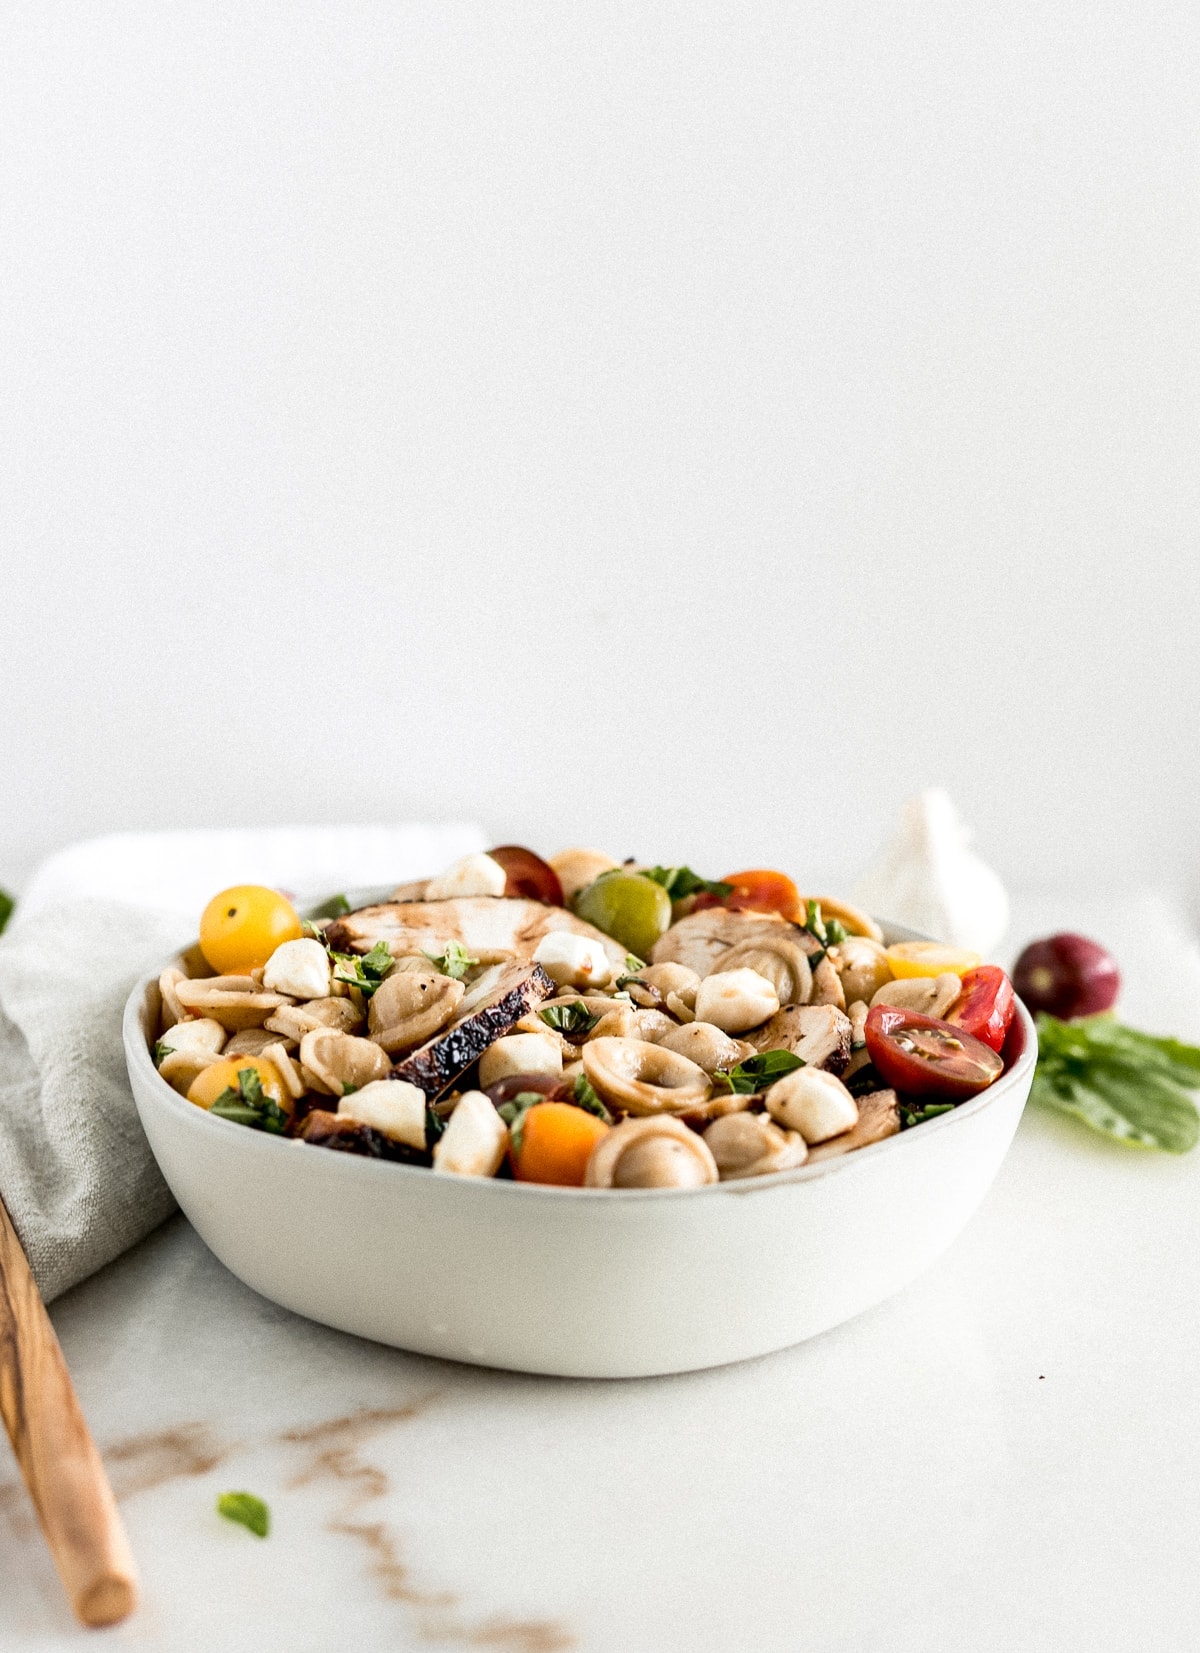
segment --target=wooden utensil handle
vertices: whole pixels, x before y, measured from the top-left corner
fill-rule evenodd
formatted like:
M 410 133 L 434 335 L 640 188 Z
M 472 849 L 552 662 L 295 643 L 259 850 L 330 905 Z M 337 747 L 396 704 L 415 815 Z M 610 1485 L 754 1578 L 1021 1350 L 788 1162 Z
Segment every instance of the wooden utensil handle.
M 71 1608 L 86 1626 L 113 1624 L 132 1612 L 137 1600 L 136 1566 L 104 1466 L 85 1422 L 60 1346 L 7 1211 L 0 1200 L 0 1411 Z

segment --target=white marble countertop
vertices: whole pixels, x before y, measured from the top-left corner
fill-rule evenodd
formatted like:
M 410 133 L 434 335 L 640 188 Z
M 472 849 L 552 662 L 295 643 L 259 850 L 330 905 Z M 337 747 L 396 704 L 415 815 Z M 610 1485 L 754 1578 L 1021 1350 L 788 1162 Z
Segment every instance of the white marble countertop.
M 714 1372 L 641 1382 L 567 1382 L 453 1366 L 358 1341 L 302 1320 L 250 1293 L 215 1261 L 182 1218 L 54 1306 L 53 1317 L 114 1482 L 144 1575 L 144 1604 L 104 1645 L 185 1653 L 457 1648 L 517 1653 L 737 1653 L 907 1653 L 959 1646 L 974 1653 L 1065 1653 L 1190 1646 L 1200 1608 L 1200 1402 L 1195 1339 L 1200 1317 L 1200 1153 L 1182 1160 L 1121 1150 L 1056 1117 L 1029 1112 L 989 1199 L 952 1251 L 904 1293 L 854 1322 L 788 1352 Z M 1093 904 L 1025 901 L 1017 913 L 1017 937 L 1070 925 L 1110 941 L 1127 968 L 1122 1013 L 1134 1024 L 1200 1038 L 1200 959 L 1169 905 L 1148 897 Z M 0 1647 L 49 1653 L 82 1646 L 9 1460 L 0 1455 Z M 274 1530 L 264 1543 L 214 1514 L 216 1496 L 249 1489 L 270 1502 Z

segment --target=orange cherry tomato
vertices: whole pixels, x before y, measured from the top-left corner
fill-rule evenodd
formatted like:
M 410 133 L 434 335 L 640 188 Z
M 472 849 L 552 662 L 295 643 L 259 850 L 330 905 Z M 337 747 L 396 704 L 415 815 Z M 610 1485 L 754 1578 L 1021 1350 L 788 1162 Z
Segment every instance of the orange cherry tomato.
M 215 896 L 206 907 L 200 921 L 199 943 L 203 955 L 213 970 L 220 974 L 242 974 L 265 965 L 278 945 L 303 936 L 301 921 L 291 903 L 278 891 L 261 886 L 233 886 Z
M 270 1061 L 260 1057 L 238 1056 L 211 1064 L 199 1073 L 188 1090 L 186 1099 L 207 1110 L 226 1089 L 239 1090 L 239 1072 L 250 1068 L 257 1073 L 264 1093 L 290 1115 L 293 1110 L 292 1099 L 284 1086 L 279 1072 Z
M 733 892 L 723 903 L 732 910 L 777 913 L 792 922 L 803 922 L 805 910 L 797 887 L 791 878 L 779 871 L 767 869 L 756 869 L 726 875 L 722 881 L 733 885 Z
M 520 1150 L 513 1158 L 514 1180 L 564 1186 L 583 1186 L 590 1153 L 609 1128 L 602 1120 L 580 1108 L 565 1102 L 548 1101 L 532 1105 L 522 1117 Z

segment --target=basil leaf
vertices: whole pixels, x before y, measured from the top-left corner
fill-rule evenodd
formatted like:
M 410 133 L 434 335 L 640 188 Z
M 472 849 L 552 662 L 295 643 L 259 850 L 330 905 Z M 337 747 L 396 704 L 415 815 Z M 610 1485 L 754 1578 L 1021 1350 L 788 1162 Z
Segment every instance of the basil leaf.
M 586 1073 L 580 1072 L 576 1077 L 574 1083 L 574 1100 L 576 1105 L 585 1111 L 598 1117 L 611 1126 L 613 1122 L 612 1115 L 588 1079 Z
M 356 987 L 369 999 L 392 969 L 394 961 L 385 943 L 381 941 L 376 943 L 366 955 L 346 954 L 331 952 L 335 967 L 333 973 L 335 979 Z
M 15 907 L 14 898 L 5 891 L 0 888 L 0 934 L 4 931 Z
M 264 1501 L 247 1492 L 230 1492 L 219 1496 L 216 1503 L 217 1512 L 226 1519 L 241 1524 L 262 1539 L 268 1536 L 270 1519 L 268 1507 Z
M 730 1070 L 713 1074 L 714 1083 L 720 1083 L 722 1088 L 733 1094 L 747 1095 L 760 1093 L 787 1074 L 805 1065 L 804 1059 L 785 1049 L 775 1049 L 750 1057 Z
M 449 941 L 443 953 L 436 955 L 429 953 L 425 954 L 439 972 L 455 980 L 461 980 L 469 969 L 479 964 L 479 959 L 470 956 L 466 949 L 457 941 Z
M 701 877 L 686 866 L 668 867 L 658 866 L 640 870 L 640 875 L 650 879 L 666 889 L 673 902 L 677 902 L 697 893 L 711 894 L 720 900 L 726 899 L 733 891 L 733 885 L 722 881 L 710 881 Z
M 624 969 L 627 975 L 634 976 L 646 968 L 646 962 L 631 953 L 626 953 Z
M 168 1055 L 172 1053 L 173 1048 L 161 1040 L 155 1043 L 153 1049 L 153 1060 L 156 1068 L 161 1067 L 162 1062 Z
M 530 1108 L 546 1101 L 546 1096 L 538 1092 L 519 1092 L 516 1096 L 499 1106 L 497 1111 L 508 1127 L 511 1150 L 514 1157 L 519 1156 L 523 1142 L 524 1119 Z
M 901 1130 L 907 1130 L 927 1120 L 953 1111 L 955 1104 L 951 1103 L 908 1104 L 901 1102 L 899 1109 Z
M 538 1012 L 540 1018 L 551 1028 L 570 1040 L 581 1040 L 600 1022 L 600 1016 L 589 1011 L 587 1005 L 580 1000 L 570 1004 L 547 1006 Z
M 260 1128 L 261 1118 L 259 1111 L 242 1101 L 237 1092 L 228 1088 L 213 1104 L 208 1111 L 214 1116 L 253 1128 Z
M 270 1134 L 284 1134 L 288 1124 L 288 1116 L 280 1106 L 263 1091 L 260 1076 L 254 1068 L 238 1069 L 239 1085 L 237 1089 L 228 1086 L 215 1101 L 209 1111 L 218 1117 L 252 1128 L 264 1130 Z
M 311 919 L 331 919 L 343 916 L 352 910 L 350 904 L 345 895 L 340 893 L 334 895 L 323 903 L 310 909 L 308 916 Z
M 1039 1057 L 1030 1099 L 1037 1103 L 1069 1114 L 1098 1131 L 1127 1144 L 1176 1153 L 1187 1152 L 1200 1138 L 1200 1115 L 1186 1091 L 1200 1087 L 1200 1049 L 1177 1040 L 1158 1038 L 1126 1027 L 1106 1015 L 1068 1023 L 1044 1014 L 1038 1015 Z

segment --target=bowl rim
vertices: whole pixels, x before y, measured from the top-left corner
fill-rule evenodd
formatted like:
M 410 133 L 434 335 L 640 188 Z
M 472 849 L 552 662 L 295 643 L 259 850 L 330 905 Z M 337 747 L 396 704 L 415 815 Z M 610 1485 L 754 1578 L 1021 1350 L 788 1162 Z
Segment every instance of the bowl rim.
M 434 1175 L 441 1186 L 465 1185 L 475 1190 L 473 1197 L 509 1199 L 522 1198 L 599 1202 L 604 1206 L 648 1200 L 684 1200 L 755 1196 L 878 1164 L 883 1153 L 921 1152 L 919 1143 L 932 1141 L 933 1134 L 977 1117 L 1032 1077 L 1038 1050 L 1036 1026 L 1025 1004 L 1017 997 L 1016 1011 L 1024 1030 L 1024 1048 L 1010 1067 L 984 1091 L 941 1116 L 844 1155 L 756 1177 L 730 1180 L 693 1188 L 659 1189 L 616 1189 L 565 1187 L 495 1178 L 438 1176 L 430 1168 L 348 1154 L 326 1154 L 329 1173 L 352 1177 L 375 1176 L 427 1179 Z M 184 1129 L 238 1133 L 242 1152 L 269 1154 L 308 1146 L 301 1141 L 248 1130 L 187 1102 L 157 1071 L 141 1024 L 147 992 L 181 955 L 177 951 L 157 969 L 141 976 L 131 990 L 123 1014 L 123 1037 L 129 1075 L 148 1082 L 140 1094 L 170 1113 Z M 392 1185 L 403 1189 L 404 1180 Z

